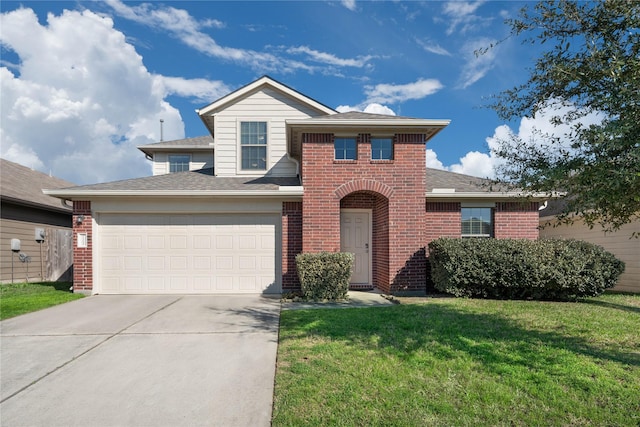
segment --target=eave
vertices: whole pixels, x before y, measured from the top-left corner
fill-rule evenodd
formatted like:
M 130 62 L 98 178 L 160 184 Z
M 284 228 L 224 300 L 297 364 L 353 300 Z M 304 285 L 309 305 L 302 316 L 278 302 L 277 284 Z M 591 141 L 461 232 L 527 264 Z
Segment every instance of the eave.
M 515 199 L 533 201 L 544 201 L 552 198 L 559 197 L 558 194 L 536 193 L 508 192 L 437 192 L 426 192 L 426 198 L 430 201 L 443 201 L 466 200 L 481 200 L 485 201 L 490 200 L 513 200 Z
M 279 198 L 286 197 L 301 197 L 303 194 L 303 187 L 281 187 L 277 190 L 209 190 L 205 191 L 201 190 L 196 191 L 180 190 L 162 190 L 158 191 L 140 190 L 102 190 L 84 191 L 80 190 L 76 191 L 70 190 L 43 190 L 44 193 L 53 197 L 70 200 L 82 200 L 100 198 L 125 197 L 175 198 L 231 198 L 254 197 Z

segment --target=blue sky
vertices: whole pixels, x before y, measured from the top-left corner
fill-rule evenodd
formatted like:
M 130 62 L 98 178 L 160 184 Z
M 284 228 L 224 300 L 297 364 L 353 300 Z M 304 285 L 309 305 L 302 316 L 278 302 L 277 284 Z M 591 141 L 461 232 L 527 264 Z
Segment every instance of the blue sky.
M 265 74 L 341 112 L 349 109 L 431 119 L 451 119 L 451 125 L 427 145 L 427 165 L 487 177 L 498 160 L 489 152 L 497 137 L 512 129 L 516 134 L 531 126 L 531 118 L 504 124 L 492 110 L 484 107 L 487 97 L 525 81 L 539 51 L 512 38 L 479 58 L 473 52 L 509 34 L 503 19 L 515 16 L 525 2 L 309 1 L 213 2 L 205 1 L 125 2 L 113 0 L 101 2 L 81 1 L 3 1 L 0 25 L 1 57 L 0 68 L 2 157 L 80 184 L 151 175 L 150 164 L 134 146 L 159 141 L 159 120 L 164 119 L 164 140 L 203 135 L 207 132 L 194 110 L 201 107 Z

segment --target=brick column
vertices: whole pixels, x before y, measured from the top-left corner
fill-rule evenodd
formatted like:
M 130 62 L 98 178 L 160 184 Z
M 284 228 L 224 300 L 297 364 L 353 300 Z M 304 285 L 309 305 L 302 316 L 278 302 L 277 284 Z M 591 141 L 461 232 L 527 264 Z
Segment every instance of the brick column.
M 92 222 L 91 201 L 73 201 L 73 258 L 74 262 L 73 269 L 73 292 L 78 293 L 91 294 L 93 289 L 93 267 L 92 246 L 93 242 L 92 229 Z M 78 233 L 86 233 L 87 237 L 87 248 L 78 248 Z
M 302 202 L 283 202 L 282 207 L 282 292 L 288 292 L 301 289 L 297 272 L 295 258 L 302 250 Z

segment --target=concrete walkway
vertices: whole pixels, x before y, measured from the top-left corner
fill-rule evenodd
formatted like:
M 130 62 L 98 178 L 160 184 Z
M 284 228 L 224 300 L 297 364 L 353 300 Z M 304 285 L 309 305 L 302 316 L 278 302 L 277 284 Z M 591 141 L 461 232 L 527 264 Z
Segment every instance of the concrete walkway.
M 310 309 L 319 308 L 346 308 L 369 307 L 376 307 L 394 305 L 394 302 L 388 299 L 376 289 L 372 291 L 348 291 L 348 300 L 343 302 L 305 302 L 283 301 L 282 306 L 282 310 Z
M 179 296 L 161 295 L 157 296 L 94 296 L 1 322 L 0 423 L 3 427 L 24 426 L 270 426 L 277 346 L 280 301 L 256 296 Z

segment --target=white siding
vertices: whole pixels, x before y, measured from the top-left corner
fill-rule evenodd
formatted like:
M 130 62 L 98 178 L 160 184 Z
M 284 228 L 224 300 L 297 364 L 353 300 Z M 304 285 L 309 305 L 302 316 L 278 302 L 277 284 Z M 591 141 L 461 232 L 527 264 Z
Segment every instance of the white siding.
M 318 116 L 317 112 L 277 91 L 267 88 L 263 88 L 234 103 L 216 114 L 215 125 L 216 150 L 215 167 L 216 175 L 221 176 L 251 175 L 296 176 L 296 164 L 286 158 L 287 137 L 285 119 L 300 119 Z M 239 162 L 239 123 L 243 121 L 264 121 L 268 122 L 267 172 L 241 172 Z
M 168 156 L 174 154 L 187 154 L 191 156 L 190 166 L 190 170 L 196 170 L 213 167 L 213 159 L 214 155 L 213 150 L 205 152 L 200 151 L 194 152 L 186 151 L 171 153 L 155 153 L 153 157 L 153 164 L 152 171 L 154 176 L 169 173 L 169 169 Z
M 625 225 L 617 233 L 605 233 L 599 229 L 597 225 L 590 230 L 580 219 L 570 226 L 563 225 L 557 227 L 547 226 L 540 230 L 540 238 L 554 238 L 577 239 L 587 241 L 601 246 L 606 250 L 612 253 L 626 264 L 625 272 L 621 276 L 614 290 L 630 292 L 640 292 L 640 240 L 636 238 L 630 238 L 633 232 L 640 233 L 640 220 L 637 220 L 630 224 Z M 540 223 L 544 225 L 547 221 L 543 220 Z

